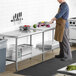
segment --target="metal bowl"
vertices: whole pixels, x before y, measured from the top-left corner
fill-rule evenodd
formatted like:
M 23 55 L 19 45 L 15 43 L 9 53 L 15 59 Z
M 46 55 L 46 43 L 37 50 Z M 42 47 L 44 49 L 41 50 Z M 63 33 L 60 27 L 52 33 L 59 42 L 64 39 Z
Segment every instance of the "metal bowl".
M 29 30 L 31 28 L 29 27 L 20 26 L 19 28 L 21 32 L 22 31 Z

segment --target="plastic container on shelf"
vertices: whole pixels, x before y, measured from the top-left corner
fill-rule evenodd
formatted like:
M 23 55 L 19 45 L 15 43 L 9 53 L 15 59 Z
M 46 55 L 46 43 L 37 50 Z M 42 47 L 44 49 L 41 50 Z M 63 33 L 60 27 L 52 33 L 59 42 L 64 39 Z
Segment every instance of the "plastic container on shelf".
M 18 54 L 18 58 L 20 58 L 24 55 L 26 55 L 30 53 L 31 53 L 32 47 L 28 45 L 22 44 L 17 46 Z M 7 54 L 10 54 L 6 56 L 8 57 L 6 58 L 10 59 L 15 60 L 16 52 L 15 44 L 11 44 L 9 49 L 7 50 L 9 50 Z

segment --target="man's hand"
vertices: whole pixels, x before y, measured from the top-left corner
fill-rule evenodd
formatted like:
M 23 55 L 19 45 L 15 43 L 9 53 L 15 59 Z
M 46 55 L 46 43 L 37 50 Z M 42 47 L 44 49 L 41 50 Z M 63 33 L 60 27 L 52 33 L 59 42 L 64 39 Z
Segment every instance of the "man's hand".
M 57 19 L 55 17 L 50 20 L 52 21 L 49 21 L 49 24 L 51 24 Z
M 49 21 L 49 24 L 52 24 L 54 22 L 51 18 L 51 21 Z

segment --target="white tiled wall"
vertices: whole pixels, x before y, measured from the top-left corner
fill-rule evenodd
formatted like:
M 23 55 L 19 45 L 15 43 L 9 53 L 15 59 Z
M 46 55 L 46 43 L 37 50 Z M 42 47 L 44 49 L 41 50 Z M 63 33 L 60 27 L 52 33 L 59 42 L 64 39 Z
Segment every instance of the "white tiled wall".
M 16 25 L 15 25 L 11 22 L 9 21 L 13 18 L 12 17 L 15 13 L 22 12 L 23 14 L 23 19 L 22 24 L 28 24 L 33 25 L 33 24 L 38 22 L 39 21 L 44 21 L 42 20 L 47 21 L 49 21 L 55 14 L 57 10 L 58 4 L 56 0 L 0 0 L 0 34 L 2 32 L 11 31 L 9 30 L 14 29 L 18 26 Z

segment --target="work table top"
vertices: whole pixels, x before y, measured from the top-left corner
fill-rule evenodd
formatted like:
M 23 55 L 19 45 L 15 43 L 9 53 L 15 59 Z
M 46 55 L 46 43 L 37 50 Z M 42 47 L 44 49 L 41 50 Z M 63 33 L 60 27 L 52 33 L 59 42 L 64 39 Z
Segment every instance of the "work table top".
M 49 27 L 42 26 L 44 27 L 35 28 L 31 27 L 30 30 L 26 31 L 15 30 L 13 31 L 7 32 L 0 34 L 0 36 L 9 37 L 17 38 L 22 37 L 28 36 L 40 33 L 51 30 L 54 30 L 55 28 L 55 24 L 51 24 L 51 27 L 47 28 Z

